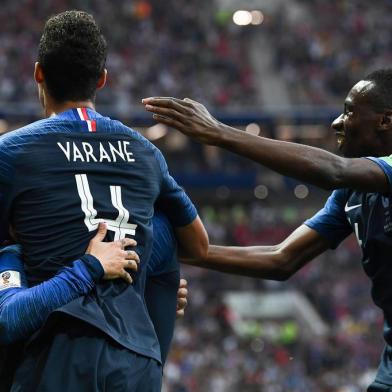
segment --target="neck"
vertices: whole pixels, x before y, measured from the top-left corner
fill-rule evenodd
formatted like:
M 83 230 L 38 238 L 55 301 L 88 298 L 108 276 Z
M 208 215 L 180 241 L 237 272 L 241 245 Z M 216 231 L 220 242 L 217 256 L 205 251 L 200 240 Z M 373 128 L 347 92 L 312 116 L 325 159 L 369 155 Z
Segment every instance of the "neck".
M 70 109 L 77 108 L 85 107 L 88 108 L 95 110 L 95 106 L 94 102 L 90 100 L 84 100 L 86 101 L 81 100 L 83 101 L 67 101 L 59 103 L 52 101 L 50 102 L 46 102 L 44 109 L 45 115 L 45 117 L 49 117 L 65 111 Z

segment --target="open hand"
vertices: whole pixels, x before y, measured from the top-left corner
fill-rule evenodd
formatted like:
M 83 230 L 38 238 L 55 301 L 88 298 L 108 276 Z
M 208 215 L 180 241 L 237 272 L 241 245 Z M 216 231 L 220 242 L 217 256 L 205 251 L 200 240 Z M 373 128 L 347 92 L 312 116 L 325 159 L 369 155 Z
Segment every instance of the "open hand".
M 150 97 L 142 100 L 146 110 L 152 112 L 155 120 L 161 123 L 175 128 L 186 135 L 191 137 L 204 144 L 209 144 L 214 145 L 218 144 L 222 133 L 223 124 L 214 118 L 202 104 L 188 98 L 180 99 L 169 97 Z

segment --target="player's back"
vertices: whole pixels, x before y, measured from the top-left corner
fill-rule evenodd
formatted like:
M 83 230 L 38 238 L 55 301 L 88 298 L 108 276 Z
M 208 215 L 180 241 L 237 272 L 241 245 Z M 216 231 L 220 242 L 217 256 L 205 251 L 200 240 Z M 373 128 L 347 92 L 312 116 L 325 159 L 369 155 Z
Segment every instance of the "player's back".
M 129 235 L 138 241 L 137 251 L 141 260 L 140 271 L 136 274 L 134 285 L 128 286 L 120 280 L 99 285 L 89 298 L 83 298 L 64 307 L 63 311 L 96 325 L 122 344 L 140 353 L 159 358 L 156 336 L 146 311 L 143 296 L 146 263 L 150 255 L 152 235 L 151 221 L 155 203 L 164 191 L 169 195 L 178 191 L 175 182 L 167 175 L 165 163 L 158 150 L 145 139 L 119 122 L 103 117 L 87 108 L 69 110 L 55 117 L 40 121 L 12 133 L 1 141 L 1 150 L 8 156 L 2 160 L 3 185 L 8 181 L 8 190 L 3 189 L 2 216 L 9 216 L 17 239 L 23 246 L 27 275 L 32 283 L 49 278 L 62 266 L 83 254 L 100 220 L 106 221 L 112 238 L 119 239 Z M 143 333 L 146 340 L 145 344 L 137 341 Z M 124 309 L 130 309 L 130 314 L 124 316 Z M 168 200 L 162 200 L 164 210 Z

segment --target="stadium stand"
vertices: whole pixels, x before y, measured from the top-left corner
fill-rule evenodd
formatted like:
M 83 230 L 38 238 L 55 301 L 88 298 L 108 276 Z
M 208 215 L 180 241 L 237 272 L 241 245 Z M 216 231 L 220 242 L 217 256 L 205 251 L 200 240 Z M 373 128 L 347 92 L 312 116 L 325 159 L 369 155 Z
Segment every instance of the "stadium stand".
M 81 8 L 93 13 L 109 39 L 110 51 L 108 62 L 110 88 L 99 93 L 98 104 L 101 111 L 119 116 L 128 123 L 149 126 L 139 104 L 141 98 L 152 95 L 188 96 L 201 101 L 220 114 L 220 118 L 235 125 L 259 124 L 263 135 L 302 142 L 333 150 L 335 142 L 326 127 L 351 85 L 369 71 L 391 63 L 391 1 L 383 0 L 375 7 L 368 1 L 315 1 L 297 0 L 266 16 L 261 27 L 240 28 L 232 23 L 230 13 L 219 12 L 209 1 L 167 0 L 116 1 L 116 7 L 110 0 L 90 1 L 75 0 L 69 1 L 2 1 L 0 48 L 0 134 L 40 116 L 32 74 L 38 40 L 46 17 L 67 8 Z M 178 322 L 171 354 L 165 369 L 164 392 L 304 392 L 360 392 L 371 380 L 382 349 L 382 315 L 370 301 L 370 285 L 360 267 L 360 255 L 353 237 L 335 252 L 326 253 L 287 282 L 268 282 L 219 274 L 193 268 L 183 268 L 183 276 L 189 280 L 190 297 L 184 320 Z M 302 197 L 294 194 L 300 184 L 214 148 L 195 145 L 177 133 L 161 129 L 143 128 L 143 132 L 162 149 L 175 176 L 197 202 L 211 239 L 214 244 L 248 245 L 278 242 L 321 207 L 326 194 L 313 188 L 306 188 Z M 234 310 L 225 302 L 225 294 L 229 292 L 252 292 L 257 295 L 296 291 L 306 297 L 328 328 L 326 335 L 310 339 L 296 319 L 289 316 L 280 320 L 256 317 L 239 333 Z M 266 68 L 265 79 L 272 70 L 282 78 L 292 106 L 289 113 L 263 113 L 262 80 L 255 89 L 258 59 L 251 54 L 259 37 L 270 43 L 273 70 Z M 310 108 L 311 115 L 303 116 L 302 107 Z M 344 23 L 336 23 L 337 14 Z

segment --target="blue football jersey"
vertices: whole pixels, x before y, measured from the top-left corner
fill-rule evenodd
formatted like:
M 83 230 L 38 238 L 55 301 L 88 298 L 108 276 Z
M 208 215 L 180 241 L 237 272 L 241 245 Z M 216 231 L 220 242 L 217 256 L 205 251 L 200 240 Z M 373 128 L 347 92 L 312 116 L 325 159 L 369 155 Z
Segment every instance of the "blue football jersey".
M 331 248 L 336 248 L 350 233 L 355 233 L 363 254 L 362 263 L 364 270 L 372 282 L 372 299 L 383 311 L 385 319 L 384 337 L 388 345 L 392 345 L 392 259 L 392 156 L 381 158 L 369 158 L 382 168 L 390 184 L 390 191 L 384 194 L 380 193 L 367 193 L 345 189 L 335 190 L 327 201 L 323 209 L 318 212 L 315 216 L 305 222 L 306 225 L 315 230 L 331 242 Z M 392 383 L 392 376 L 388 376 L 387 379 L 383 378 L 384 382 Z
M 151 322 L 148 315 L 143 297 L 147 267 L 152 245 L 152 219 L 154 212 L 154 204 L 167 216 L 173 226 L 182 226 L 191 223 L 197 215 L 196 209 L 184 192 L 169 174 L 166 163 L 160 151 L 138 133 L 118 122 L 102 116 L 90 109 L 80 108 L 69 110 L 51 118 L 39 121 L 0 137 L 0 233 L 3 239 L 7 237 L 8 225 L 11 224 L 17 240 L 23 247 L 26 273 L 30 284 L 36 284 L 53 276 L 58 269 L 81 256 L 101 221 L 107 222 L 110 240 L 119 239 L 126 236 L 135 238 L 138 243 L 136 250 L 140 256 L 141 262 L 139 270 L 134 276 L 135 283 L 130 286 L 121 280 L 103 282 L 88 296 L 79 298 L 59 310 L 97 326 L 125 347 L 147 356 L 160 360 L 159 345 Z

